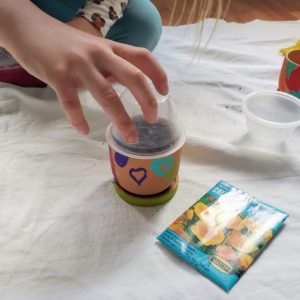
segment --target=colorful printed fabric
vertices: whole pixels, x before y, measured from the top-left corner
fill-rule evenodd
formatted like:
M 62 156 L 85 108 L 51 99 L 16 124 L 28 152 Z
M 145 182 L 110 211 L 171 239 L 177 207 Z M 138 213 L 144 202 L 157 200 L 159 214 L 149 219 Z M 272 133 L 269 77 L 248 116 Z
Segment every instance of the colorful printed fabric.
M 158 240 L 226 291 L 229 291 L 253 262 L 279 230 L 288 215 L 281 211 L 252 197 L 224 181 L 220 182 L 183 214 L 172 223 L 162 234 L 158 236 Z
M 128 0 L 89 0 L 86 4 L 84 8 L 83 8 L 78 12 L 77 16 L 81 16 L 84 17 L 94 24 L 97 29 L 101 32 L 104 38 L 109 30 L 113 25 L 122 15 L 124 10 L 128 4 Z

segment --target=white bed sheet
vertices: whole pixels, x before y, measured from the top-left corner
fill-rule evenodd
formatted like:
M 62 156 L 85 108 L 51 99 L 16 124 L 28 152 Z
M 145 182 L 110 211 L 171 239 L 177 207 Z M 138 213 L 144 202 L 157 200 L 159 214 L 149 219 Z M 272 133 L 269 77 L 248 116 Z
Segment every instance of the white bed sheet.
M 241 101 L 249 92 L 277 88 L 277 81 L 282 59 L 277 52 L 281 46 L 294 40 L 300 33 L 300 22 L 271 22 L 255 21 L 244 25 L 221 22 L 206 52 L 189 64 L 195 50 L 197 25 L 166 28 L 155 54 L 169 73 L 173 98 L 177 104 L 187 131 L 187 139 L 180 174 L 180 187 L 174 199 L 164 206 L 149 208 L 132 207 L 121 201 L 114 193 L 104 132 L 109 121 L 87 93 L 82 94 L 86 114 L 93 130 L 88 138 L 82 138 L 73 131 L 65 119 L 50 89 L 22 89 L 2 84 L 0 88 L 0 300 L 18 299 L 101 300 L 112 299 L 171 300 L 222 299 L 255 300 L 298 299 L 300 292 L 300 130 L 296 130 L 285 146 L 278 149 L 261 148 L 251 142 L 246 134 L 245 121 L 241 111 Z M 259 259 L 228 294 L 160 245 L 155 238 L 164 228 L 220 179 L 224 179 L 259 198 L 291 214 L 285 227 Z M 214 20 L 207 20 L 204 32 L 206 37 L 214 24 Z

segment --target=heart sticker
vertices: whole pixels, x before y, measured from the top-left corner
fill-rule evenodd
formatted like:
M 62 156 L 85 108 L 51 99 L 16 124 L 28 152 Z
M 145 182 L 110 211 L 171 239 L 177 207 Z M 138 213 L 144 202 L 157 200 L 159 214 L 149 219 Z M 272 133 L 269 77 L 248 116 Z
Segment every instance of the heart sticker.
M 117 152 L 115 152 L 115 160 L 119 167 L 120 166 L 122 168 L 126 166 L 129 159 L 129 158 Z
M 150 165 L 151 168 L 158 177 L 161 177 L 165 175 L 169 172 L 172 167 L 174 163 L 174 157 L 172 156 L 167 156 L 169 157 L 157 159 L 153 161 L 152 162 Z
M 141 185 L 147 177 L 147 170 L 143 168 L 131 168 L 129 172 L 130 177 L 139 185 Z

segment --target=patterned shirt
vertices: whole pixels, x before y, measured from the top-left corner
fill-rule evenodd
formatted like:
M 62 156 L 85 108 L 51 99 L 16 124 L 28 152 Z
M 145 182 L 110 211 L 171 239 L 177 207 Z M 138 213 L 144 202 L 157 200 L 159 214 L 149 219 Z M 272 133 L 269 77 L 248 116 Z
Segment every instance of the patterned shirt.
M 94 26 L 103 34 L 101 35 L 105 37 L 108 31 L 119 18 L 122 17 L 123 12 L 126 7 L 128 3 L 128 0 L 88 0 L 85 6 L 78 12 L 77 16 L 81 16 L 85 18 L 94 24 Z

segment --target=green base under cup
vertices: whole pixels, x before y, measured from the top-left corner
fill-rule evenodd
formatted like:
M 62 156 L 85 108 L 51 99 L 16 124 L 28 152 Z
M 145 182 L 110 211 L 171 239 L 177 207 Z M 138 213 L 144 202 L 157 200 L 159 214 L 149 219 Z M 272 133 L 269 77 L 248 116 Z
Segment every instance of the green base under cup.
M 144 207 L 148 207 L 160 205 L 172 199 L 175 194 L 176 194 L 178 187 L 179 182 L 178 175 L 176 178 L 169 188 L 161 193 L 155 195 L 149 196 L 141 196 L 130 193 L 125 190 L 116 183 L 114 184 L 116 193 L 118 194 L 120 198 L 121 198 L 128 203 L 132 205 Z

